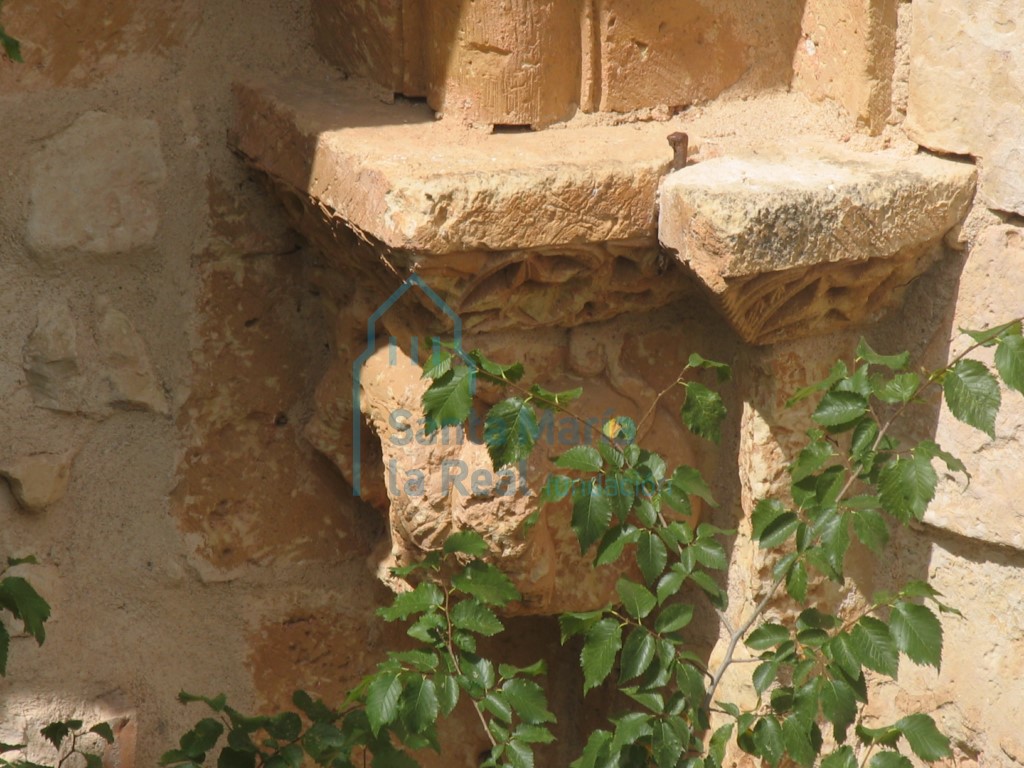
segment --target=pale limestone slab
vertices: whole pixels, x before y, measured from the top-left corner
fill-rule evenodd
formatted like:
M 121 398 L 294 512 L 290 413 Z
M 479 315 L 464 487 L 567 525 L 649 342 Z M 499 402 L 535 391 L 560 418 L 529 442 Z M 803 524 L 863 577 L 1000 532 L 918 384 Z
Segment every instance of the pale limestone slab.
M 32 171 L 27 243 L 38 254 L 48 255 L 52 252 L 70 249 L 92 253 L 117 254 L 150 243 L 155 237 L 160 221 L 157 194 L 167 178 L 156 121 L 142 118 L 124 118 L 102 112 L 88 112 L 49 142 L 35 157 Z
M 908 135 L 920 144 L 936 151 L 973 155 L 981 159 L 980 199 L 991 208 L 1024 214 L 1024 27 L 1019 0 L 915 0 L 913 7 L 909 98 L 906 128 Z
M 790 337 L 820 333 L 872 319 L 899 297 L 899 290 L 930 264 L 929 250 L 965 216 L 974 190 L 974 166 L 923 155 L 907 156 L 889 152 L 863 153 L 813 146 L 803 150 L 765 148 L 761 153 L 713 159 L 672 174 L 661 184 L 659 238 L 718 297 L 730 322 L 749 342 L 768 343 Z

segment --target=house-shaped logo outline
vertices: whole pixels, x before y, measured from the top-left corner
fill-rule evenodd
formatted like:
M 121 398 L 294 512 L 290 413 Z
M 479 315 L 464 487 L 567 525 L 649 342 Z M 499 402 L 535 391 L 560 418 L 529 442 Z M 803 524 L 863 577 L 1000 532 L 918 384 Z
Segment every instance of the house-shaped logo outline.
M 462 321 L 458 314 L 432 289 L 417 274 L 410 274 L 396 290 L 377 308 L 367 321 L 367 342 L 363 353 L 353 362 L 352 421 L 352 444 L 353 448 L 352 485 L 354 496 L 361 497 L 361 431 L 362 417 L 360 403 L 360 376 L 362 367 L 371 354 L 376 353 L 376 322 L 391 309 L 397 301 L 415 286 L 420 288 L 431 302 L 453 321 L 453 350 L 474 372 L 477 366 L 462 348 Z M 439 340 L 434 336 L 433 355 L 439 352 Z M 417 361 L 416 347 L 414 338 L 413 360 Z

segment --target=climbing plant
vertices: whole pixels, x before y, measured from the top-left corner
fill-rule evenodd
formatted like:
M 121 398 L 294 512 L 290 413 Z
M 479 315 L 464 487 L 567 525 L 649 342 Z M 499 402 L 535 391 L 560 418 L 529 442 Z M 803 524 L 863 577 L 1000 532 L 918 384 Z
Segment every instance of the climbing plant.
M 597 565 L 624 563 L 614 602 L 599 610 L 559 616 L 562 640 L 581 636 L 582 696 L 610 680 L 629 704 L 591 734 L 573 767 L 719 768 L 729 743 L 773 766 L 908 768 L 913 755 L 927 763 L 951 756 L 950 742 L 927 712 L 909 712 L 888 723 L 870 723 L 864 712 L 876 677 L 896 678 L 901 656 L 918 665 L 940 666 L 943 638 L 938 613 L 956 613 L 927 582 L 911 581 L 895 591 L 875 595 L 852 615 L 839 614 L 810 597 L 815 579 L 844 584 L 848 552 L 855 539 L 881 558 L 893 527 L 921 520 L 939 482 L 935 463 L 968 479 L 967 466 L 931 439 L 904 445 L 894 430 L 910 408 L 929 401 L 930 389 L 940 389 L 952 416 L 992 436 L 1001 398 L 997 374 L 1010 389 L 1024 392 L 1024 340 L 1018 320 L 995 329 L 966 332 L 974 343 L 942 370 L 912 370 L 908 354 L 882 355 L 862 340 L 851 363 L 838 360 L 825 380 L 793 394 L 790 403 L 817 397 L 805 444 L 789 467 L 788 496 L 759 500 L 752 514 L 753 538 L 775 558 L 767 590 L 734 626 L 726 618 L 727 595 L 713 574 L 726 568 L 725 531 L 706 523 L 690 524 L 695 497 L 714 507 L 712 492 L 696 468 L 668 466 L 661 456 L 636 444 L 636 424 L 626 416 L 610 419 L 589 441 L 553 457 L 557 469 L 541 490 L 539 503 L 571 503 L 571 524 L 583 552 Z M 216 756 L 218 767 L 298 767 L 306 754 L 320 765 L 342 768 L 370 763 L 377 768 L 418 765 L 409 751 L 438 748 L 437 722 L 467 698 L 491 746 L 482 765 L 532 768 L 534 745 L 552 742 L 554 719 L 538 677 L 544 675 L 544 661 L 520 668 L 482 654 L 478 641 L 506 630 L 499 611 L 520 596 L 510 579 L 487 560 L 488 544 L 474 532 L 460 531 L 420 561 L 395 572 L 416 586 L 379 611 L 384 620 L 405 622 L 417 649 L 392 652 L 341 704 L 327 704 L 299 691 L 294 698 L 298 711 L 252 717 L 232 709 L 224 699 L 181 695 L 182 702 L 203 701 L 211 710 L 160 762 L 167 766 L 200 766 Z M 580 390 L 558 393 L 525 383 L 522 365 L 501 365 L 476 352 L 463 356 L 449 352 L 433 357 L 424 374 L 432 380 L 423 400 L 427 432 L 462 423 L 471 415 L 475 379 L 505 389 L 508 396 L 488 409 L 482 434 L 496 470 L 530 456 L 540 438 L 539 410 L 569 414 Z M 721 397 L 700 379 L 710 371 L 722 382 L 730 376 L 729 367 L 694 354 L 674 384 L 686 392 L 679 417 L 696 436 L 717 442 L 725 412 Z M 717 610 L 728 634 L 724 656 L 712 669 L 686 645 L 681 634 L 695 615 L 695 605 L 679 596 L 689 583 Z M 742 643 L 754 657 L 749 680 L 757 703 L 749 709 L 721 699 L 718 690 Z M 766 619 L 767 611 L 786 599 L 793 603 L 792 621 Z M 970 356 L 980 347 L 994 347 L 994 370 Z
M 882 558 L 893 527 L 921 520 L 939 482 L 935 463 L 968 479 L 967 466 L 931 439 L 904 445 L 895 430 L 908 411 L 940 391 L 953 416 L 993 437 L 1001 396 L 997 376 L 1011 389 L 1024 393 L 1024 341 L 1020 319 L 996 328 L 967 332 L 970 348 L 937 371 L 914 370 L 907 354 L 881 355 L 862 340 L 851 362 L 837 361 L 826 379 L 793 394 L 790 403 L 816 398 L 805 444 L 789 467 L 789 494 L 757 501 L 751 521 L 754 539 L 771 557 L 771 581 L 735 625 L 725 615 L 728 597 L 716 576 L 729 562 L 723 540 L 733 533 L 693 520 L 694 498 L 715 506 L 711 489 L 694 467 L 668 467 L 663 457 L 637 444 L 637 425 L 628 417 L 615 417 L 596 429 L 570 409 L 581 391 L 554 392 L 524 381 L 523 366 L 498 364 L 479 353 L 436 353 L 423 374 L 432 380 L 423 400 L 427 433 L 466 422 L 474 405 L 474 380 L 505 390 L 506 397 L 487 409 L 482 436 L 496 470 L 517 463 L 537 449 L 542 410 L 567 414 L 592 430 L 591 439 L 552 458 L 556 468 L 539 493 L 538 504 L 571 504 L 571 524 L 582 552 L 597 565 L 622 564 L 614 601 L 600 610 L 560 615 L 561 639 L 581 638 L 582 696 L 601 685 L 612 685 L 626 704 L 590 735 L 572 768 L 721 768 L 729 743 L 774 767 L 786 764 L 832 768 L 909 768 L 912 756 L 928 763 L 951 756 L 950 742 L 926 712 L 907 712 L 890 722 L 872 722 L 865 714 L 875 678 L 896 678 L 902 656 L 914 664 L 940 667 L 943 639 L 938 613 L 958 613 L 922 580 L 870 597 L 861 609 L 843 614 L 815 601 L 811 587 L 818 579 L 844 584 L 849 549 L 855 540 Z M 467 699 L 490 746 L 481 765 L 533 768 L 535 747 L 555 740 L 555 719 L 540 681 L 546 671 L 543 659 L 522 668 L 487 656 L 480 640 L 505 632 L 502 609 L 521 597 L 511 579 L 488 560 L 489 544 L 473 531 L 458 531 L 419 561 L 395 571 L 412 586 L 378 611 L 386 621 L 403 623 L 416 648 L 392 652 L 342 702 L 326 702 L 298 690 L 292 711 L 256 716 L 236 710 L 224 697 L 180 693 L 181 703 L 200 703 L 209 710 L 160 760 L 161 765 L 188 768 L 216 763 L 219 768 L 299 768 L 306 758 L 329 767 L 413 768 L 416 750 L 440 750 L 437 723 Z M 673 384 L 685 392 L 680 419 L 698 437 L 718 442 L 726 408 L 707 378 L 729 379 L 730 367 L 693 354 Z M 682 635 L 698 608 L 682 594 L 697 594 L 717 610 L 728 635 L 722 659 L 711 667 L 686 644 Z M 50 608 L 24 579 L 7 575 L 0 583 L 0 605 L 41 644 Z M 80 720 L 48 725 L 42 733 L 58 751 L 58 767 L 75 756 L 94 768 L 100 759 L 79 746 L 90 735 L 113 740 L 107 723 L 85 730 Z M 753 655 L 749 681 L 756 705 L 744 708 L 719 696 L 723 677 L 737 662 L 741 644 Z M 39 764 L 2 758 L 24 745 L 0 745 L 0 766 L 35 767 Z M 981 347 L 994 348 L 994 369 L 970 356 Z M 0 673 L 5 672 L 9 638 L 0 624 Z M 786 601 L 790 603 L 792 620 L 767 618 Z
M 4 25 L 0 22 L 0 47 L 2 47 L 4 57 L 16 62 L 23 62 L 20 47 L 20 41 L 6 33 Z M 0 0 L 0 12 L 2 12 L 2 0 Z

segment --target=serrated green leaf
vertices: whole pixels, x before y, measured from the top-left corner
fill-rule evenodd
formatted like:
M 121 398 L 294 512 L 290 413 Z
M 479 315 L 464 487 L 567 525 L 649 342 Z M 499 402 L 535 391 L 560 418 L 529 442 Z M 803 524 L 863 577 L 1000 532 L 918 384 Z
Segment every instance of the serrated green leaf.
M 332 722 L 337 719 L 337 715 L 333 710 L 318 699 L 313 699 L 305 690 L 298 690 L 293 693 L 292 700 L 295 705 L 313 722 Z
M 787 754 L 796 764 L 809 768 L 813 765 L 818 752 L 812 744 L 809 730 L 806 724 L 796 717 L 789 717 L 782 723 L 783 739 Z
M 807 386 L 800 389 L 786 401 L 785 407 L 790 408 L 797 403 L 818 392 L 829 389 L 838 382 L 848 375 L 848 369 L 846 365 L 842 360 L 838 360 L 833 365 L 828 376 L 825 379 Z
M 799 524 L 799 519 L 794 512 L 784 512 L 776 517 L 762 530 L 758 540 L 761 548 L 768 549 L 778 546 L 788 540 L 796 530 Z
M 883 355 L 876 352 L 871 348 L 862 336 L 855 353 L 857 360 L 861 360 L 870 364 L 875 365 L 883 366 L 893 370 L 900 370 L 906 367 L 909 361 L 910 356 L 909 352 L 904 352 L 894 355 Z
M 857 768 L 858 763 L 852 747 L 847 745 L 839 748 L 831 753 L 822 760 L 821 764 L 821 768 Z
M 493 611 L 488 606 L 477 600 L 469 599 L 457 603 L 451 611 L 451 621 L 454 626 L 463 629 L 488 637 L 496 635 L 503 630 L 504 626 Z
M 666 720 L 659 720 L 654 723 L 651 738 L 651 748 L 657 768 L 675 768 L 685 748 L 684 743 L 674 728 Z
M 453 361 L 453 355 L 446 349 L 444 349 L 439 339 L 435 337 L 431 347 L 431 353 L 424 366 L 421 378 L 428 378 L 435 380 L 451 370 Z
M 621 627 L 615 619 L 605 618 L 595 623 L 586 630 L 584 636 L 584 644 L 581 654 L 581 663 L 584 676 L 584 693 L 601 684 L 610 673 L 621 645 Z
M 928 505 L 934 497 L 938 478 L 927 451 L 915 450 L 911 455 L 898 457 L 880 470 L 878 485 L 880 500 L 884 508 L 902 522 L 908 522 L 913 519 L 921 520 Z
M 475 372 L 465 365 L 452 368 L 433 381 L 421 398 L 425 416 L 424 429 L 428 435 L 443 427 L 462 424 L 470 415 L 472 404 L 472 393 L 475 380 Z
M 624 551 L 627 545 L 636 543 L 641 533 L 635 526 L 628 524 L 611 526 L 602 538 L 596 550 L 594 564 L 599 566 L 609 564 L 617 561 Z
M 994 360 L 996 368 L 1006 386 L 1019 392 L 1024 392 L 1024 338 L 1019 334 L 1009 334 L 1001 337 L 998 342 Z
M 658 633 L 666 634 L 678 631 L 687 626 L 691 622 L 694 615 L 694 606 L 687 603 L 672 603 L 661 610 L 655 620 L 655 629 Z
M 426 729 L 434 726 L 440 711 L 439 703 L 435 686 L 432 679 L 415 676 L 411 678 L 409 682 L 404 688 L 401 696 L 400 707 L 404 724 L 413 733 L 421 733 Z
M 724 547 L 719 541 L 711 539 L 698 539 L 691 544 L 689 548 L 697 562 L 713 570 L 724 570 L 728 564 L 726 553 Z
M 866 398 L 856 392 L 830 391 L 825 394 L 812 415 L 812 419 L 819 424 L 826 427 L 840 427 L 852 423 L 866 413 L 868 409 L 868 404 Z
M 514 678 L 503 683 L 502 690 L 512 708 L 523 722 L 533 724 L 551 723 L 555 722 L 555 717 L 548 709 L 546 696 L 542 688 L 535 681 L 518 678 Z
M 503 365 L 487 358 L 477 349 L 470 353 L 470 358 L 489 376 L 502 382 L 509 382 L 514 383 L 519 381 L 525 373 L 524 368 L 522 364 L 518 362 L 508 365 Z
M 728 414 L 721 397 L 718 393 L 699 383 L 691 381 L 685 384 L 686 396 L 680 412 L 681 419 L 684 425 L 694 434 L 717 444 L 721 439 L 721 425 Z
M 574 492 L 571 525 L 577 536 L 580 546 L 581 554 L 585 554 L 594 543 L 601 539 L 609 527 L 612 516 L 611 505 L 600 484 L 593 480 L 582 485 Z
M 757 753 L 765 759 L 772 766 L 777 766 L 782 759 L 785 749 L 781 724 L 773 715 L 759 719 L 753 730 L 753 738 Z
M 725 751 L 734 728 L 733 723 L 727 723 L 717 729 L 710 738 L 708 748 L 708 755 L 717 765 L 721 765 L 725 756 Z
M 877 511 L 865 509 L 851 513 L 854 532 L 860 542 L 869 548 L 877 555 L 881 555 L 889 540 L 889 531 L 884 519 Z
M 670 488 L 675 489 L 677 493 L 696 496 L 700 498 L 713 508 L 718 506 L 709 487 L 698 470 L 689 466 L 680 466 L 674 471 L 669 484 Z
M 834 735 L 837 742 L 842 743 L 845 739 L 846 732 L 849 726 L 855 722 L 857 715 L 856 697 L 852 688 L 842 680 L 824 678 L 820 688 L 820 702 L 822 713 L 828 721 L 834 725 Z
M 993 346 L 1002 337 L 1006 335 L 1021 335 L 1022 331 L 1021 320 L 1015 320 L 1004 324 L 987 329 L 973 330 L 959 328 L 960 332 L 966 334 L 982 346 L 986 347 Z
M 612 739 L 612 734 L 607 731 L 599 729 L 591 733 L 580 757 L 570 764 L 570 768 L 594 768 L 605 763 L 609 745 Z
M 113 730 L 108 722 L 103 722 L 93 725 L 87 732 L 99 735 L 107 744 L 113 744 L 115 739 L 114 738 Z
M 530 455 L 540 433 L 540 429 L 534 408 L 517 396 L 500 401 L 488 411 L 484 425 L 484 441 L 492 461 L 493 468 L 497 470 L 509 465 L 515 464 Z
M 592 446 L 582 445 L 570 448 L 559 456 L 555 463 L 560 468 L 588 472 L 599 472 L 603 466 L 603 460 L 598 450 Z
M 394 722 L 398 716 L 400 699 L 403 688 L 402 683 L 397 673 L 383 672 L 377 675 L 368 688 L 366 704 L 366 713 L 372 730 L 375 736 L 379 733 L 381 728 Z
M 949 739 L 939 731 L 931 717 L 923 714 L 914 714 L 905 717 L 894 724 L 907 740 L 914 753 L 923 760 L 931 762 L 952 756 Z
M 656 589 L 656 596 L 659 604 L 663 604 L 668 598 L 678 593 L 686 577 L 682 571 L 674 569 L 663 575 L 659 580 Z
M 697 353 L 691 353 L 688 359 L 687 368 L 701 368 L 715 370 L 719 382 L 724 382 L 730 379 L 731 375 L 731 369 L 729 365 L 708 359 Z
M 560 392 L 554 392 L 537 385 L 532 385 L 529 390 L 531 395 L 538 400 L 537 404 L 542 407 L 551 410 L 553 406 L 564 406 L 578 399 L 583 394 L 583 388 L 577 388 Z
M 803 602 L 806 598 L 808 585 L 808 576 L 806 567 L 802 561 L 796 561 L 786 575 L 786 590 L 790 597 L 799 602 Z
M 540 725 L 530 724 L 519 724 L 513 733 L 513 738 L 518 741 L 529 744 L 536 743 L 549 744 L 555 742 L 555 737 L 548 728 Z
M 778 663 L 774 661 L 767 661 L 758 665 L 752 674 L 751 679 L 758 696 L 762 695 L 771 685 L 776 679 L 778 671 Z
M 998 383 L 995 378 L 983 363 L 973 360 L 960 360 L 947 372 L 943 379 L 943 389 L 946 403 L 951 413 L 959 420 L 984 432 L 994 439 L 995 433 L 995 418 L 1001 403 L 1001 396 Z
M 905 756 L 896 751 L 885 750 L 873 754 L 869 763 L 869 768 L 913 768 L 913 763 Z
M 40 730 L 40 734 L 48 741 L 52 744 L 55 749 L 59 749 L 63 741 L 73 732 L 82 726 L 82 721 L 78 720 L 73 720 L 69 721 L 57 721 L 49 723 Z
M 257 755 L 253 752 L 238 750 L 230 747 L 226 747 L 221 750 L 217 760 L 217 768 L 255 768 Z M 102 758 L 99 763 L 102 765 Z
M 488 553 L 488 546 L 486 540 L 476 531 L 467 529 L 454 532 L 447 537 L 443 546 L 443 554 L 461 553 L 475 557 L 481 557 Z
M 872 617 L 862 617 L 850 632 L 850 647 L 861 665 L 895 679 L 898 673 L 898 652 L 887 625 L 881 621 Z
M 5 55 L 12 61 L 20 63 L 24 62 L 21 52 L 20 41 L 6 33 L 3 27 L 0 27 L 0 45 L 2 45 Z
M 621 653 L 619 683 L 624 683 L 642 674 L 647 670 L 655 656 L 655 639 L 645 627 L 636 627 L 627 634 Z
M 835 454 L 831 443 L 823 439 L 815 439 L 802 449 L 789 469 L 793 482 L 798 482 L 820 470 L 823 465 Z
M 616 591 L 627 613 L 634 618 L 641 619 L 649 615 L 657 603 L 655 596 L 646 588 L 642 585 L 620 577 L 616 583 Z
M 423 582 L 415 587 L 412 591 L 396 594 L 391 605 L 378 609 L 377 613 L 387 621 L 404 620 L 413 614 L 425 611 L 432 607 L 441 605 L 444 601 L 444 594 L 438 585 L 429 582 Z
M 970 474 L 961 460 L 952 454 L 944 450 L 936 443 L 930 440 L 922 440 L 917 446 L 915 450 L 925 456 L 932 458 L 940 458 L 944 463 L 949 471 L 962 473 L 970 480 Z
M 0 607 L 5 608 L 12 613 L 15 618 L 23 622 L 25 631 L 36 639 L 37 644 L 42 645 L 45 640 L 45 630 L 44 623 L 49 619 L 51 610 L 49 605 L 23 577 L 11 576 L 0 580 Z
M 764 623 L 748 635 L 744 642 L 750 649 L 761 651 L 767 650 L 776 646 L 790 639 L 791 633 L 789 629 L 782 625 L 774 623 Z
M 474 561 L 452 577 L 452 586 L 488 604 L 500 607 L 505 605 L 509 602 L 520 598 L 520 594 L 508 576 L 495 566 L 479 561 Z
M 787 511 L 782 502 L 776 499 L 762 499 L 757 502 L 751 517 L 753 539 L 759 540 L 766 528 L 775 520 Z
M 614 440 L 620 444 L 624 443 L 631 444 L 635 441 L 637 430 L 637 426 L 634 420 L 627 416 L 620 415 L 606 421 L 602 428 L 602 434 L 609 439 Z
M 937 671 L 940 667 L 943 642 L 943 637 L 941 624 L 933 612 L 925 606 L 904 602 L 898 602 L 893 606 L 890 618 L 890 633 L 898 650 L 906 654 L 911 660 L 920 665 L 926 664 L 935 667 Z
M 900 373 L 888 380 L 880 379 L 872 382 L 873 393 L 881 401 L 892 404 L 901 404 L 908 403 L 917 393 L 921 387 L 920 378 L 916 373 Z
M 667 550 L 663 541 L 651 531 L 644 531 L 639 534 L 637 543 L 636 558 L 642 574 L 647 583 L 652 584 L 663 573 L 667 563 Z
M 713 605 L 720 610 L 724 610 L 727 606 L 728 602 L 728 596 L 711 576 L 705 572 L 701 571 L 693 571 L 689 576 L 690 580 L 703 590 L 707 594 L 708 598 Z
M 616 754 L 624 747 L 652 734 L 654 719 L 649 713 L 633 712 L 613 720 L 615 727 L 614 735 L 609 748 L 610 754 Z

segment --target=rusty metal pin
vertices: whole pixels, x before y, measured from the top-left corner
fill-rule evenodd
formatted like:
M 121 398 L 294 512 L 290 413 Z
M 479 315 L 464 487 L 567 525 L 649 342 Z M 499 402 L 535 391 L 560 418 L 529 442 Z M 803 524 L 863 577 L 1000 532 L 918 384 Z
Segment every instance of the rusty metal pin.
M 685 167 L 687 161 L 688 143 L 688 135 L 683 132 L 674 132 L 667 137 L 668 143 L 672 147 L 674 154 L 670 170 L 675 171 Z

